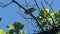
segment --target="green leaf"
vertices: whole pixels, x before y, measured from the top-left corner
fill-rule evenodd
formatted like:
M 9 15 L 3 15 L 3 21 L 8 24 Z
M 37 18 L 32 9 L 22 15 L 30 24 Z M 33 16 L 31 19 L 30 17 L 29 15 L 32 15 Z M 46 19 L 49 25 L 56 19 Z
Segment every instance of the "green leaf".
M 19 29 L 23 29 L 24 25 L 19 22 L 18 21 L 17 25 Z
M 49 12 L 49 8 L 47 8 L 45 9 L 48 14 Z
M 23 34 L 26 34 L 26 31 L 23 31 Z
M 59 13 L 59 11 L 54 11 L 55 17 L 58 17 Z
M 8 24 L 7 27 L 9 30 L 13 30 L 14 28 L 14 26 L 10 24 Z
M 9 32 L 6 32 L 6 34 L 9 34 Z
M 54 20 L 55 16 L 53 12 L 49 14 L 51 15 L 49 16 L 51 16 Z
M 17 29 L 21 29 L 19 30 L 23 29 L 24 25 L 19 22 L 14 22 L 14 27 Z
M 43 16 L 44 16 L 48 15 L 46 14 L 49 13 L 49 9 L 47 8 L 45 8 L 45 11 L 43 8 L 39 10 L 42 10 L 40 11 Z
M 2 30 L 0 30 L 0 34 L 7 34 Z
M 41 26 L 44 27 L 47 25 L 47 22 L 43 22 Z
M 60 32 L 59 30 L 57 34 L 60 34 Z
M 14 34 L 14 30 L 9 30 L 8 34 Z

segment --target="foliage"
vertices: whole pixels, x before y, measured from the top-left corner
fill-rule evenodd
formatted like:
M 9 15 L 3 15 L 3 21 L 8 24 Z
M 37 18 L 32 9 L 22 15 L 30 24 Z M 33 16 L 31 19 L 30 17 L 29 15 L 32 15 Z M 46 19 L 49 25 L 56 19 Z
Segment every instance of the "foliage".
M 2 30 L 0 30 L 0 34 L 7 34 Z
M 41 22 L 43 23 L 47 22 L 47 19 L 49 23 L 50 21 L 51 23 L 52 19 L 55 21 L 55 25 L 56 24 L 60 21 L 56 19 L 59 18 L 60 20 L 60 16 L 58 15 L 60 15 L 60 11 L 58 11 L 50 12 L 48 8 L 44 9 L 46 10 L 42 9 L 41 10 L 38 17 L 36 18 Z
M 8 24 L 7 27 L 9 30 L 8 32 L 4 32 L 3 30 L 0 30 L 0 34 L 15 34 L 13 33 L 20 34 L 26 34 L 26 31 L 21 32 L 22 28 L 23 30 L 24 25 L 19 22 L 14 22 L 14 24 Z
M 42 27 L 44 28 L 44 27 L 49 30 L 51 27 L 50 26 L 53 26 L 53 24 L 55 24 L 54 26 L 59 27 L 60 26 L 60 11 L 53 11 L 53 12 L 50 12 L 48 8 L 45 8 L 45 9 L 42 8 L 42 9 L 40 9 L 40 12 L 37 18 L 39 22 L 42 23 Z M 54 21 L 54 23 L 53 22 Z M 52 23 L 52 24 L 51 23 Z
M 56 27 L 60 26 L 60 11 L 53 11 L 53 12 L 50 12 L 50 10 L 48 8 L 45 8 L 45 9 L 42 8 L 42 9 L 40 9 L 40 12 L 38 16 L 37 19 L 41 23 L 41 25 L 43 28 L 46 28 L 46 30 L 48 30 L 51 29 L 51 25 L 53 25 L 53 21 L 54 21 Z M 8 24 L 7 27 L 9 30 L 8 32 L 5 32 L 3 30 L 0 30 L 0 34 L 14 34 L 15 32 L 16 34 L 26 34 L 26 31 L 24 31 L 23 32 L 21 31 L 24 28 L 24 25 L 21 23 L 20 22 L 14 22 L 14 24 Z M 60 32 L 57 33 L 59 34 Z M 52 23 L 52 24 L 51 23 Z

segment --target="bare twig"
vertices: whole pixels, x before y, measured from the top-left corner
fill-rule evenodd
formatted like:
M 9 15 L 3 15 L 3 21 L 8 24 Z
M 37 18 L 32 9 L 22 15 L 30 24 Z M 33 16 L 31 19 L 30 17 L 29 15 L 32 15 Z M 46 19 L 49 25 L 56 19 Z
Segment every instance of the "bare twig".
M 0 3 L 1 5 L 0 4 L 1 8 L 3 4 L 4 5 L 1 1 Z
M 27 24 L 30 22 L 26 19 L 27 22 L 26 21 L 27 26 L 29 33 L 30 34 L 29 26 L 27 25 L 29 25 L 31 24 Z
M 20 15 L 21 11 L 20 14 L 17 10 L 17 14 L 20 16 L 21 16 L 25 19 L 33 19 L 31 18 L 27 18 L 23 16 L 25 15 L 22 14 Z
M 11 4 L 12 2 L 11 0 L 11 2 L 5 5 L 1 2 L 0 3 L 3 5 L 1 6 L 0 4 L 1 7 L 5 7 Z
M 52 7 L 51 8 L 51 4 L 50 4 L 45 0 L 43 1 L 50 7 L 52 11 L 54 11 Z
M 36 1 L 37 0 L 34 0 L 35 3 L 39 11 L 40 11 L 40 9 Z
M 3 5 L 5 5 L 1 2 L 0 0 L 0 4 Z
M 11 4 L 12 3 L 14 2 L 11 2 L 5 5 L 2 6 L 5 7 Z
M 50 4 L 50 6 L 53 4 L 54 0 L 52 0 Z

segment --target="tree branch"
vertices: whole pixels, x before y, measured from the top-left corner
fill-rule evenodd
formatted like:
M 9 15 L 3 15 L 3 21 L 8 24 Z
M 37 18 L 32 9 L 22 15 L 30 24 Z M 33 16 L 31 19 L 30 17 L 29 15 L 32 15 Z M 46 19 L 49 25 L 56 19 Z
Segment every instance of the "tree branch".
M 31 14 L 28 15 L 32 16 L 36 21 L 36 23 L 39 28 L 41 28 L 42 32 L 43 30 L 43 29 L 36 18 L 36 17 Z M 23 7 L 17 2 L 13 0 L 13 2 L 17 4 L 19 7 L 23 9 L 27 12 L 28 10 Z

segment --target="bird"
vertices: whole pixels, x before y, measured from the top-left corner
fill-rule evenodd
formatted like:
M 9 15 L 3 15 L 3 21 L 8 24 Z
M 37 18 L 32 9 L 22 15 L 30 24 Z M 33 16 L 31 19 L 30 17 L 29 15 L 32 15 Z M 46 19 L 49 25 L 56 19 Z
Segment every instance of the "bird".
M 25 11 L 26 14 L 30 14 L 36 10 L 35 8 L 31 8 Z

